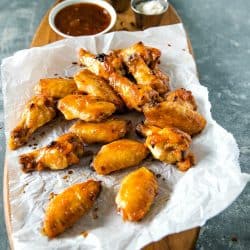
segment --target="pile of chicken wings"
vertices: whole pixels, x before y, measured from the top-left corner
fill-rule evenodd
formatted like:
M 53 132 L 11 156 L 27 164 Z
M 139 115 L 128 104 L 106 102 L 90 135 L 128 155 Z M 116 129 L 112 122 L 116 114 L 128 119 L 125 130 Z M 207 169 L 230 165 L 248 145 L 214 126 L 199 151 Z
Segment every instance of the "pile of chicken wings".
M 20 163 L 24 172 L 48 170 L 61 170 L 79 162 L 80 158 L 84 156 L 84 145 L 97 143 L 104 144 L 93 159 L 92 166 L 98 175 L 108 175 L 115 171 L 138 165 L 150 154 L 156 159 L 167 164 L 174 164 L 181 171 L 186 171 L 195 164 L 195 157 L 190 150 L 193 136 L 201 132 L 206 124 L 206 120 L 197 110 L 197 104 L 191 92 L 184 89 L 170 90 L 169 81 L 169 76 L 163 73 L 159 67 L 161 53 L 158 49 L 146 46 L 141 41 L 130 47 L 112 51 L 108 54 L 101 54 L 95 55 L 84 49 L 79 50 L 79 59 L 83 67 L 71 79 L 65 78 L 53 78 L 41 79 L 35 88 L 36 94 L 27 103 L 21 116 L 21 120 L 11 133 L 9 141 L 9 149 L 14 150 L 26 144 L 37 129 L 51 121 L 60 113 L 68 120 L 77 120 L 70 128 L 68 132 L 62 135 L 45 147 L 33 151 L 19 156 Z M 46 213 L 43 228 L 44 234 L 50 237 L 54 237 L 63 232 L 72 225 L 91 208 L 101 190 L 101 182 L 93 180 L 89 180 L 83 183 L 73 185 L 54 198 L 49 204 Z M 117 209 L 124 219 L 130 221 L 140 221 L 149 210 L 157 193 L 158 186 L 156 176 L 144 166 L 137 170 L 132 172 L 122 180 L 121 186 L 116 198 Z M 113 114 L 121 114 L 131 110 L 144 114 L 145 120 L 134 128 L 129 120 L 111 118 Z M 145 142 L 124 138 L 133 128 L 139 136 L 145 137 Z

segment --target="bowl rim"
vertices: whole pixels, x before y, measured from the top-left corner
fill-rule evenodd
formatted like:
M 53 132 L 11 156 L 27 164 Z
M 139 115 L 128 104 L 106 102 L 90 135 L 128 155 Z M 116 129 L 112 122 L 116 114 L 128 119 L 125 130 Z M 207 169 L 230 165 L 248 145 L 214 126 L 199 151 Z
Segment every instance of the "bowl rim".
M 115 10 L 112 5 L 107 2 L 103 0 L 66 0 L 54 6 L 50 11 L 48 19 L 50 27 L 51 27 L 53 31 L 57 33 L 59 35 L 65 38 L 85 37 L 91 37 L 98 36 L 102 34 L 106 33 L 113 28 L 115 24 L 117 19 L 117 15 Z M 62 9 L 66 7 L 78 3 L 86 3 L 95 4 L 105 9 L 109 14 L 111 18 L 110 24 L 107 28 L 100 32 L 92 35 L 72 36 L 64 33 L 59 30 L 56 26 L 54 20 L 55 22 L 55 17 Z

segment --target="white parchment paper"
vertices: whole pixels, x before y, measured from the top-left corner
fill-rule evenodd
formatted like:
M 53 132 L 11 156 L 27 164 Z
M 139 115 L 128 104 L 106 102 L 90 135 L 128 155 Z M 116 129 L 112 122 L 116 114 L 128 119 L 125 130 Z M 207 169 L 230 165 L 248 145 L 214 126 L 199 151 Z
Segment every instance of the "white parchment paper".
M 28 174 L 22 173 L 18 160 L 18 155 L 30 151 L 35 143 L 39 147 L 44 146 L 67 130 L 71 122 L 64 121 L 60 118 L 41 129 L 32 137 L 27 146 L 12 152 L 7 149 L 6 157 L 9 179 L 9 194 L 11 217 L 12 237 L 15 249 L 103 249 L 107 250 L 138 249 L 152 241 L 156 241 L 169 234 L 204 225 L 207 220 L 220 212 L 232 203 L 241 192 L 249 179 L 249 175 L 241 173 L 238 160 L 239 150 L 233 136 L 217 124 L 211 116 L 207 89 L 199 83 L 193 58 L 188 52 L 185 33 L 182 24 L 149 29 L 143 32 L 119 32 L 107 34 L 96 38 L 74 38 L 54 43 L 47 46 L 19 51 L 12 56 L 3 60 L 1 68 L 2 72 L 2 83 L 4 99 L 6 138 L 15 126 L 26 102 L 34 93 L 34 87 L 40 78 L 53 77 L 55 73 L 60 76 L 71 75 L 77 69 L 71 63 L 77 60 L 77 52 L 80 47 L 87 49 L 94 53 L 98 53 L 129 46 L 138 41 L 142 41 L 148 45 L 156 47 L 162 51 L 161 69 L 171 76 L 171 85 L 173 89 L 181 87 L 191 90 L 197 101 L 199 110 L 207 121 L 207 125 L 203 132 L 193 139 L 192 149 L 197 159 L 197 165 L 185 173 L 179 172 L 175 167 L 152 160 L 146 160 L 140 165 L 145 165 L 157 173 L 160 191 L 150 212 L 140 223 L 123 222 L 121 217 L 117 215 L 114 200 L 122 177 L 137 167 L 103 177 L 96 175 L 89 166 L 92 157 L 86 157 L 82 159 L 80 164 L 63 171 L 50 171 Z M 103 181 L 103 190 L 94 208 L 74 226 L 56 239 L 49 240 L 40 233 L 44 216 L 44 210 L 48 204 L 50 193 L 59 193 L 71 184 L 84 181 L 89 178 L 94 178 Z M 125 116 L 132 120 L 135 124 L 143 118 L 137 114 L 131 113 Z M 84 231 L 89 231 L 86 238 L 80 234 Z M 100 147 L 90 147 L 95 153 Z M 72 170 L 74 174 L 69 174 L 67 170 Z M 131 137 L 135 136 L 132 132 Z

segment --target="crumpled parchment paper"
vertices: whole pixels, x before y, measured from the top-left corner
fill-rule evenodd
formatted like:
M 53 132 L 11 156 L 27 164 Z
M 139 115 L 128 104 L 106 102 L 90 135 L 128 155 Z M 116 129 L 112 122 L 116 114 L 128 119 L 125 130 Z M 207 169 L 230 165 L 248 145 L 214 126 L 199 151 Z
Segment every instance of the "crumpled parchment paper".
M 238 160 L 239 150 L 234 137 L 214 121 L 211 115 L 207 89 L 199 83 L 193 58 L 188 52 L 185 32 L 182 24 L 153 28 L 140 32 L 116 32 L 93 38 L 76 38 L 60 41 L 47 46 L 19 51 L 12 56 L 3 60 L 1 68 L 5 115 L 6 138 L 17 123 L 26 101 L 34 94 L 34 87 L 40 78 L 71 75 L 78 69 L 71 63 L 77 61 L 77 52 L 80 47 L 87 49 L 93 53 L 98 53 L 129 46 L 136 42 L 141 41 L 148 45 L 159 48 L 162 52 L 160 68 L 171 76 L 171 89 L 182 87 L 191 90 L 197 101 L 199 110 L 207 121 L 207 125 L 203 132 L 193 139 L 192 149 L 197 159 L 197 165 L 186 173 L 182 173 L 173 166 L 164 164 L 154 160 L 146 160 L 141 165 L 146 165 L 158 175 L 159 193 L 149 213 L 142 221 L 137 223 L 123 222 L 121 216 L 117 215 L 114 200 L 122 177 L 137 167 L 106 176 L 98 176 L 89 168 L 91 157 L 84 157 L 79 165 L 71 167 L 63 171 L 50 171 L 27 174 L 22 173 L 18 160 L 18 155 L 32 150 L 36 143 L 40 147 L 46 145 L 55 138 L 65 132 L 72 123 L 59 118 L 42 128 L 32 137 L 27 146 L 23 147 L 16 151 L 6 151 L 6 157 L 9 179 L 9 197 L 11 216 L 12 239 L 15 249 L 100 249 L 111 250 L 138 249 L 153 241 L 157 241 L 166 235 L 203 225 L 207 220 L 220 212 L 232 203 L 241 192 L 249 179 L 249 175 L 241 173 Z M 50 240 L 40 233 L 45 209 L 49 201 L 51 193 L 59 193 L 71 184 L 84 181 L 89 178 L 93 178 L 103 181 L 103 190 L 93 209 L 74 226 L 56 239 Z M 131 113 L 122 117 L 133 120 L 134 125 L 142 119 L 138 114 Z M 100 146 L 86 148 L 96 152 Z M 84 231 L 89 232 L 87 237 L 81 236 Z M 130 137 L 135 137 L 135 133 L 131 133 Z M 74 171 L 71 175 L 68 170 Z

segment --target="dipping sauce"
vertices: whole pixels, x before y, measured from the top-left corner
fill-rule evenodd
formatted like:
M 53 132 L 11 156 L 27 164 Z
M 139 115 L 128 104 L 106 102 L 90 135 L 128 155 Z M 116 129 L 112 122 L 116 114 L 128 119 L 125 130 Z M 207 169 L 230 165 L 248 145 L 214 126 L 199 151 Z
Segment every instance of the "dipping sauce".
M 149 1 L 143 1 L 137 4 L 136 7 L 136 8 L 140 13 L 148 15 L 152 15 L 161 14 L 165 9 L 164 7 L 159 0 L 153 0 Z
M 109 13 L 103 8 L 95 4 L 83 3 L 78 3 L 80 4 L 75 4 L 68 6 L 64 8 L 60 11 L 58 13 L 55 17 L 55 25 L 61 32 L 71 36 L 92 35 L 96 34 L 106 29 L 109 25 L 111 21 L 111 17 Z

